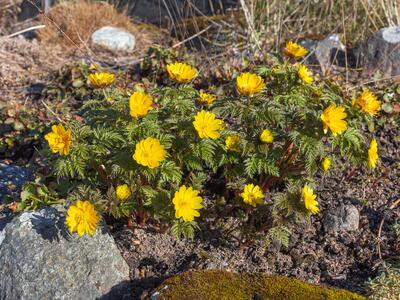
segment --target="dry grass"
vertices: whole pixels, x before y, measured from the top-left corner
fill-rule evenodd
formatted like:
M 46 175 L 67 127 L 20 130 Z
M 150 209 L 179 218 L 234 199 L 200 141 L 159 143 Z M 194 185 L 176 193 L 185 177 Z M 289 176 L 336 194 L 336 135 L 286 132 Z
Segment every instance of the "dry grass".
M 136 46 L 137 52 L 142 52 L 150 45 L 161 41 L 161 31 L 152 26 L 133 23 L 127 15 L 123 13 L 119 13 L 112 5 L 102 2 L 95 2 L 87 0 L 74 1 L 62 2 L 51 9 L 47 15 L 40 15 L 40 21 L 47 26 L 39 32 L 39 37 L 42 42 L 49 44 L 57 43 L 71 49 L 78 48 L 84 52 L 89 50 L 91 34 L 97 29 L 103 26 L 110 26 L 121 27 L 135 35 L 137 42 Z
M 357 41 L 364 38 L 371 33 L 383 27 L 400 25 L 400 0 L 394 0 L 316 0 L 274 0 L 270 1 L 260 0 L 246 0 L 251 21 L 248 21 L 249 27 L 255 27 L 261 38 L 266 37 L 278 47 L 284 40 L 300 38 L 307 36 L 315 37 L 324 36 L 330 33 L 346 33 L 348 40 Z
M 24 96 L 23 93 L 25 86 L 45 80 L 47 75 L 51 72 L 58 69 L 70 59 L 60 47 L 56 45 L 45 45 L 39 44 L 36 40 L 30 41 L 18 36 L 17 38 L 0 38 L 0 89 L 2 92 L 0 95 L 0 102 L 6 103 L 12 100 L 22 100 Z
M 14 26 L 17 22 L 17 15 L 19 12 L 19 7 L 20 1 L 16 0 L 0 0 L 0 35 L 5 35 L 10 34 L 13 29 Z

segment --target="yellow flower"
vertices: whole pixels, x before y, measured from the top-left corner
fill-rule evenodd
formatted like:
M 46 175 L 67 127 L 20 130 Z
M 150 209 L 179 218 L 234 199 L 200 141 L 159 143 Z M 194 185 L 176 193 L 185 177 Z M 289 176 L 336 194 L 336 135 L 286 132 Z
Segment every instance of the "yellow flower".
M 98 73 L 94 73 L 90 74 L 88 78 L 89 78 L 90 85 L 95 88 L 103 88 L 108 86 L 113 83 L 115 79 L 115 75 L 111 73 L 103 72 L 96 72 Z
M 88 201 L 84 201 L 78 200 L 76 205 L 71 205 L 67 211 L 66 224 L 68 226 L 71 233 L 77 232 L 79 236 L 83 236 L 85 233 L 89 234 L 93 236 L 99 222 L 100 218 L 94 206 Z
M 244 191 L 240 194 L 243 199 L 244 202 L 255 207 L 259 204 L 263 203 L 264 199 L 264 194 L 261 189 L 258 185 L 251 184 L 247 184 L 244 188 Z
M 198 100 L 201 104 L 208 105 L 210 105 L 215 101 L 216 97 L 215 95 L 203 92 L 200 92 L 200 98 Z
M 372 92 L 368 90 L 364 90 L 362 94 L 353 102 L 353 105 L 359 108 L 366 113 L 367 113 L 372 116 L 376 115 L 381 109 L 381 101 L 378 101 L 376 96 Z
M 155 138 L 149 137 L 136 144 L 135 153 L 134 151 L 133 159 L 139 164 L 148 167 L 152 169 L 157 167 L 161 164 L 159 163 L 164 160 L 166 155 L 166 152 L 163 145 L 161 145 L 159 140 Z
M 220 136 L 220 131 L 224 129 L 224 122 L 221 120 L 216 118 L 215 114 L 202 110 L 196 114 L 195 119 L 193 122 L 194 127 L 198 133 L 200 138 L 205 138 L 218 139 Z
M 377 142 L 375 138 L 374 137 L 371 141 L 368 152 L 368 167 L 371 169 L 375 169 L 377 164 L 378 158 L 378 149 Z
M 323 172 L 327 172 L 330 169 L 332 161 L 333 160 L 329 157 L 325 157 L 322 162 L 321 164 L 322 168 L 325 171 Z
M 187 222 L 193 221 L 194 217 L 200 217 L 199 209 L 203 208 L 202 203 L 202 198 L 198 194 L 199 192 L 191 187 L 181 186 L 177 192 L 175 192 L 174 197 L 172 201 L 174 205 L 175 211 L 175 217 L 179 219 L 180 218 Z
M 116 194 L 119 200 L 124 201 L 128 199 L 131 195 L 131 191 L 127 184 L 122 184 L 124 185 L 118 185 L 116 189 Z
M 236 79 L 236 83 L 238 92 L 243 95 L 250 96 L 256 94 L 260 92 L 264 89 L 265 85 L 264 79 L 258 75 L 247 72 L 240 74 Z
M 308 51 L 307 49 L 291 41 L 289 41 L 286 43 L 286 47 L 284 49 L 284 54 L 286 55 L 294 58 L 297 59 L 304 57 L 306 54 L 307 56 Z
M 231 135 L 227 137 L 225 141 L 226 149 L 231 151 L 240 152 L 240 137 L 237 135 Z
M 316 199 L 316 195 L 314 195 L 313 190 L 306 185 L 305 185 L 302 190 L 302 198 L 304 202 L 306 209 L 310 211 L 312 214 L 316 214 L 319 212 L 318 203 Z
M 274 139 L 273 134 L 268 129 L 264 129 L 266 130 L 263 130 L 260 136 L 260 141 L 264 143 L 272 143 Z
M 70 129 L 66 130 L 61 123 L 58 125 L 53 125 L 52 128 L 52 132 L 49 133 L 45 135 L 45 139 L 46 139 L 53 153 L 58 153 L 61 155 L 68 155 L 69 151 L 70 151 L 71 139 L 71 131 Z
M 187 64 L 181 63 L 175 63 L 167 65 L 167 71 L 171 80 L 172 80 L 179 83 L 187 83 L 191 81 L 195 78 L 197 77 L 198 73 L 196 69 L 191 66 Z
M 298 75 L 299 77 L 303 82 L 307 84 L 311 84 L 313 81 L 314 80 L 312 75 L 313 75 L 311 71 L 305 66 L 304 65 L 300 65 L 298 69 Z
M 332 131 L 333 135 L 340 134 L 346 130 L 347 128 L 347 123 L 344 119 L 348 116 L 345 112 L 345 108 L 340 106 L 336 106 L 336 104 L 332 104 L 327 108 L 324 111 L 321 116 L 321 119 L 323 124 L 324 132 L 327 133 L 329 128 Z
M 152 108 L 153 101 L 152 100 L 151 96 L 148 95 L 139 91 L 135 91 L 130 97 L 129 101 L 130 111 L 130 115 L 135 118 L 141 117 L 147 115 L 148 113 Z

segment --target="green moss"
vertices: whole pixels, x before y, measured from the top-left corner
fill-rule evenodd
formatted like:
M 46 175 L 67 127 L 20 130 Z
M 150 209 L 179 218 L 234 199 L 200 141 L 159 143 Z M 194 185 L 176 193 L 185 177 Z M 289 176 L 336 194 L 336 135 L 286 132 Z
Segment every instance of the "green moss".
M 201 271 L 187 272 L 170 278 L 164 281 L 155 291 L 163 291 L 156 299 L 191 300 L 203 299 L 212 300 L 231 300 L 235 299 L 239 300 L 256 299 L 279 300 L 283 299 L 288 300 L 296 299 L 301 300 L 305 299 L 310 300 L 361 300 L 365 297 L 344 290 L 310 284 L 296 279 L 279 276 L 272 276 L 260 274 L 240 274 L 216 270 L 212 271 Z

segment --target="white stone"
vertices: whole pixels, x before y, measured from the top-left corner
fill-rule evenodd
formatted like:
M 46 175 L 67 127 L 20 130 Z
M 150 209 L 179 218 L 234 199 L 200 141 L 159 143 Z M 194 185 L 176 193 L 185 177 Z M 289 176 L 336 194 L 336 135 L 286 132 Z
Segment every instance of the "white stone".
M 97 30 L 92 34 L 91 39 L 93 45 L 101 47 L 114 52 L 131 52 L 135 49 L 136 40 L 135 36 L 123 29 L 109 26 L 105 26 Z
M 382 33 L 383 39 L 389 43 L 399 43 L 400 41 L 400 27 L 390 27 L 382 29 Z

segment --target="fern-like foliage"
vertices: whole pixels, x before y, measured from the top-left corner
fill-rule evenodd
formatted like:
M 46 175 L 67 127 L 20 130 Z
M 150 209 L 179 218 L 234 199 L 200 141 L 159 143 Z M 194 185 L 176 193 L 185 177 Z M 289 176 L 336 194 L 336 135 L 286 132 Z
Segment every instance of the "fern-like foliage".
M 313 178 L 321 169 L 321 161 L 328 156 L 332 158 L 343 157 L 360 164 L 366 161 L 368 146 L 360 128 L 367 117 L 360 110 L 352 106 L 341 91 L 340 87 L 326 81 L 315 84 L 306 84 L 299 78 L 297 66 L 292 66 L 276 58 L 276 66 L 258 66 L 251 71 L 262 76 L 266 84 L 264 91 L 250 96 L 245 96 L 232 89 L 233 84 L 226 86 L 232 91 L 219 95 L 212 104 L 199 104 L 200 91 L 191 84 L 177 84 L 144 90 L 143 86 L 135 88 L 147 93 L 153 100 L 148 112 L 138 117 L 132 117 L 129 93 L 112 87 L 94 92 L 94 99 L 88 99 L 81 108 L 79 121 L 71 121 L 67 126 L 72 132 L 71 148 L 68 155 L 56 155 L 48 153 L 48 165 L 52 166 L 56 178 L 70 183 L 73 190 L 67 197 L 68 204 L 80 199 L 91 201 L 101 213 L 109 213 L 119 218 L 135 215 L 145 215 L 171 226 L 171 232 L 178 237 L 193 238 L 197 222 L 186 222 L 181 218 L 176 219 L 174 196 L 181 186 L 192 187 L 200 194 L 225 200 L 231 206 L 227 212 L 244 212 L 243 221 L 251 219 L 252 224 L 259 224 L 255 218 L 269 216 L 268 225 L 257 226 L 263 228 L 267 244 L 276 239 L 283 245 L 288 245 L 291 224 L 309 219 L 310 215 L 302 198 L 301 189 L 305 184 L 312 186 Z M 324 110 L 331 104 L 342 106 L 347 114 L 347 130 L 337 136 L 325 131 L 320 117 Z M 218 138 L 200 138 L 193 124 L 196 115 L 201 109 L 214 113 L 216 118 L 223 120 L 225 128 L 218 131 Z M 156 138 L 166 153 L 157 166 L 147 166 L 133 157 L 139 143 L 148 138 Z M 260 204 L 266 213 L 254 213 L 258 208 L 243 202 L 242 193 L 245 185 L 252 183 L 271 201 Z M 164 59 L 170 59 L 170 54 L 159 49 L 152 49 L 150 54 L 158 58 L 157 67 L 164 67 Z M 127 185 L 132 195 L 124 200 L 119 199 L 116 190 L 119 185 Z M 154 59 L 147 58 L 143 63 L 144 68 L 154 64 Z M 206 204 L 207 210 L 212 209 L 216 202 L 212 199 Z M 217 181 L 217 187 L 211 186 L 211 192 L 204 189 Z M 229 137 L 235 141 L 234 147 L 228 145 Z M 145 158 L 151 160 L 153 153 L 149 153 Z M 262 133 L 267 133 L 268 139 L 262 138 Z

